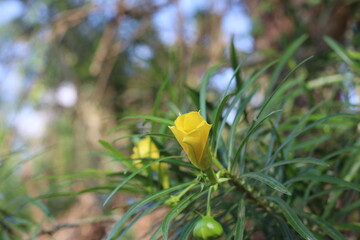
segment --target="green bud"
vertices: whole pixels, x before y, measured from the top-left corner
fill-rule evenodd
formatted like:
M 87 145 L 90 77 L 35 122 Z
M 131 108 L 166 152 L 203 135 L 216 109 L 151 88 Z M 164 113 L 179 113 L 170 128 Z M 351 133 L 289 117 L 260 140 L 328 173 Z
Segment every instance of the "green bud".
M 177 204 L 180 200 L 180 196 L 176 195 L 176 196 L 171 195 L 173 196 L 170 196 L 170 198 L 166 200 L 164 204 L 168 206 L 173 207 L 177 205 Z
M 209 216 L 204 216 L 203 218 L 196 223 L 193 232 L 193 236 L 196 238 L 204 239 L 205 240 L 210 239 L 214 239 L 220 237 L 223 233 L 223 229 L 220 223 L 216 221 L 213 217 Z

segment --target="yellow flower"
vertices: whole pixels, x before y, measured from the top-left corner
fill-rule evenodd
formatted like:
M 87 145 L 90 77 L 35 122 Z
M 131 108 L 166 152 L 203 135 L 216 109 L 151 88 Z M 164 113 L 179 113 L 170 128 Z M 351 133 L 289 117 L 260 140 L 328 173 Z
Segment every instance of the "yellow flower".
M 177 140 L 184 150 L 188 156 L 193 165 L 200 169 L 204 171 L 210 168 L 211 164 L 211 156 L 209 148 L 207 143 L 210 130 L 212 125 L 208 124 L 202 117 L 199 112 L 190 112 L 179 116 L 175 121 L 175 126 L 169 126 L 170 130 L 172 131 L 175 136 Z
M 159 159 L 160 157 L 160 153 L 158 149 L 149 136 L 146 136 L 146 137 L 140 140 L 137 144 L 137 145 L 133 147 L 133 153 L 131 157 L 134 161 L 135 166 L 138 168 L 142 167 L 141 158 L 148 158 Z M 159 175 L 159 180 L 161 183 L 164 189 L 168 188 L 169 186 L 169 179 L 167 171 L 167 164 L 165 163 L 161 163 L 157 162 L 151 166 L 152 170 L 158 173 Z
M 160 154 L 158 149 L 154 143 L 152 142 L 150 137 L 148 136 L 144 137 L 146 138 L 141 139 L 133 149 L 133 153 L 131 156 L 132 159 L 148 158 L 152 158 L 157 159 L 160 157 Z

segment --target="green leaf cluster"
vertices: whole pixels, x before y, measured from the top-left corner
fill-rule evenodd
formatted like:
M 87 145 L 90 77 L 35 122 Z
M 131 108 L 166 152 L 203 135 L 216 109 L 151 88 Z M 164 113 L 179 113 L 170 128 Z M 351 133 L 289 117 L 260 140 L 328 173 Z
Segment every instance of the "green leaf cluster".
M 159 223 L 154 223 L 148 233 L 151 239 L 190 239 L 192 230 L 203 214 L 211 214 L 223 227 L 224 233 L 221 239 L 249 239 L 256 234 L 264 235 L 268 239 L 346 239 L 348 235 L 359 236 L 359 227 L 360 176 L 358 126 L 360 118 L 349 104 L 337 97 L 341 89 L 342 75 L 325 76 L 320 79 L 309 80 L 310 75 L 306 70 L 313 60 L 311 56 L 305 59 L 296 59 L 295 54 L 306 40 L 307 36 L 301 36 L 277 59 L 262 67 L 255 69 L 244 66 L 246 57 L 239 58 L 232 43 L 230 49 L 230 65 L 235 72 L 231 80 L 235 82 L 235 87 L 228 87 L 225 92 L 217 93 L 211 86 L 212 76 L 225 64 L 212 66 L 204 75 L 198 89 L 183 85 L 188 94 L 179 98 L 173 96 L 182 91 L 168 82 L 169 78 L 165 77 L 157 96 L 152 115 L 137 115 L 124 117 L 119 124 L 141 118 L 151 126 L 148 133 L 129 135 L 123 138 L 137 139 L 149 135 L 160 151 L 162 157 L 158 159 L 141 158 L 142 166 L 136 167 L 133 160 L 117 150 L 112 143 L 100 141 L 106 150 L 106 155 L 121 163 L 125 170 L 121 172 L 109 172 L 104 175 L 116 185 L 103 203 L 108 204 L 113 201 L 113 197 L 123 191 L 129 191 L 143 196 L 141 200 L 132 205 L 110 231 L 107 239 L 120 239 L 142 217 L 163 208 L 168 208 L 168 212 Z M 213 154 L 213 167 L 218 178 L 218 184 L 212 185 L 205 174 L 200 172 L 189 163 L 166 126 L 172 125 L 179 111 L 184 112 L 199 110 L 201 114 L 212 126 L 210 144 Z M 357 72 L 358 66 L 349 53 L 333 40 L 325 38 L 326 42 L 342 60 Z M 160 182 L 159 172 L 151 170 L 151 166 L 160 162 L 166 164 L 171 186 L 165 190 Z M 327 91 L 328 99 L 317 99 L 313 96 L 318 90 Z M 298 61 L 296 65 L 289 65 L 289 61 Z M 326 85 L 331 88 L 321 88 Z

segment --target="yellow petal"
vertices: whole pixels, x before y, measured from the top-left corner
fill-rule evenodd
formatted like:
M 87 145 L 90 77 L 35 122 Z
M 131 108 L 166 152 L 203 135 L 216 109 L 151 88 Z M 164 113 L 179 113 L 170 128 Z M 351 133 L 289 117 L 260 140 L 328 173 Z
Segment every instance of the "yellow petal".
M 188 150 L 187 152 L 188 147 L 187 145 L 183 143 L 183 138 L 185 137 L 185 133 L 179 130 L 178 129 L 178 128 L 174 126 L 171 126 L 169 127 L 170 129 L 173 133 L 177 140 L 181 146 L 185 151 L 187 154 Z
M 150 137 L 148 136 L 146 136 L 146 137 L 140 140 L 136 146 L 138 151 L 137 153 L 139 158 L 159 158 L 160 156 L 159 150 L 157 149 L 156 145 L 152 142 Z
M 196 167 L 201 169 L 201 168 L 200 164 L 196 155 L 196 150 L 193 143 L 194 139 L 190 137 L 186 137 L 185 139 L 184 137 L 183 143 L 187 145 L 187 150 L 186 152 L 190 161 L 192 162 L 192 164 L 196 166 Z
M 148 136 L 139 141 L 133 149 L 133 153 L 131 156 L 131 158 L 135 160 L 141 158 L 153 158 L 155 159 L 160 157 L 160 153 L 158 149 L 154 143 L 152 142 L 150 137 Z
M 197 128 L 198 125 L 205 121 L 201 116 L 199 112 L 197 112 L 193 111 L 195 112 L 190 112 L 186 114 L 180 115 L 175 121 L 175 126 L 180 130 L 186 133 L 188 133 L 192 131 L 193 129 Z
M 210 159 L 204 158 L 204 152 L 208 150 L 206 149 L 207 145 L 208 137 L 211 126 L 205 122 L 203 122 L 200 127 L 196 129 L 186 136 L 183 140 L 187 145 L 193 149 L 194 153 L 195 156 L 191 159 L 197 167 L 203 170 L 206 170 L 209 166 L 210 168 Z

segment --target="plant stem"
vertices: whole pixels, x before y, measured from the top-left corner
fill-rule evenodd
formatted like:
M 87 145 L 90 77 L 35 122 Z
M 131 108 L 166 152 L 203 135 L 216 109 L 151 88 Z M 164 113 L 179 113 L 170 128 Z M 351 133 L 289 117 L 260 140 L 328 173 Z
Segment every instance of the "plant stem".
M 209 188 L 207 200 L 207 207 L 206 216 L 211 216 L 211 204 L 210 202 L 211 198 L 211 194 L 213 186 L 210 186 Z
M 185 194 L 192 188 L 199 183 L 196 182 L 190 185 L 186 188 L 180 193 L 177 195 L 180 199 L 184 194 Z
M 259 206 L 264 210 L 268 212 L 269 213 L 273 213 L 274 211 L 268 204 L 266 200 L 258 198 L 258 197 L 254 195 L 253 191 L 249 189 L 239 181 L 233 176 L 231 176 L 231 181 L 239 191 L 246 193 L 247 196 L 252 200 Z
M 210 183 L 213 185 L 218 183 L 218 181 L 217 177 L 214 172 L 212 168 L 211 167 L 209 168 L 206 170 L 205 169 L 205 173 L 206 173 L 208 178 L 209 178 Z
M 220 170 L 226 169 L 224 167 L 215 156 L 212 156 L 212 161 L 219 169 Z

